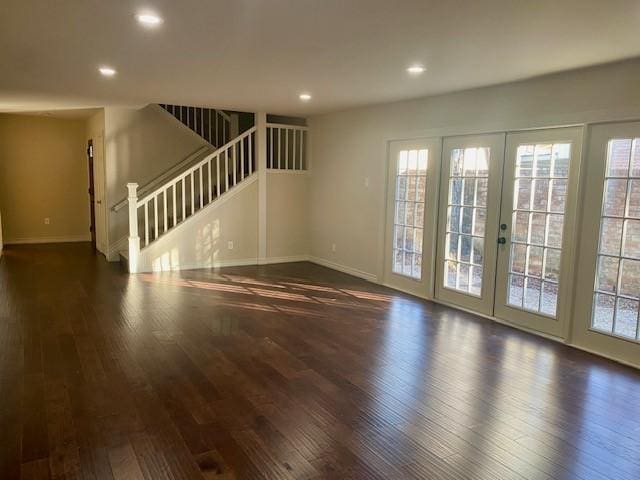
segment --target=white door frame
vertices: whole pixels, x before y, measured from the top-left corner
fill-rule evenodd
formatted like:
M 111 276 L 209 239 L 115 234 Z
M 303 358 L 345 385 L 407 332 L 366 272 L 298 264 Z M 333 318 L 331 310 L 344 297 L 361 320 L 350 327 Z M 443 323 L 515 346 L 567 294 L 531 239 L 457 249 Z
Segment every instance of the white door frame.
M 436 261 L 435 296 L 440 301 L 486 315 L 492 315 L 493 311 L 498 230 L 498 224 L 500 204 L 505 133 L 493 133 L 491 134 L 448 137 L 444 138 L 442 152 L 437 250 Z M 446 242 L 446 231 L 448 212 L 449 185 L 451 154 L 453 149 L 473 148 L 471 147 L 490 147 L 486 221 L 485 226 L 483 263 L 482 287 L 480 296 L 463 293 L 444 286 L 444 269 Z
M 105 191 L 106 191 L 105 158 L 105 153 L 104 130 L 91 135 L 93 141 L 94 179 L 94 199 L 96 239 L 96 249 L 106 256 L 108 253 L 108 243 L 107 216 L 108 211 L 107 209 Z
M 589 144 L 585 162 L 585 172 L 582 193 L 582 214 L 578 248 L 579 252 L 574 303 L 574 320 L 571 331 L 572 342 L 580 348 L 639 367 L 640 367 L 640 343 L 622 338 L 609 335 L 592 329 L 591 325 L 598 245 L 599 241 L 601 216 L 608 143 L 612 138 L 640 138 L 640 121 L 590 125 L 589 130 Z
M 579 127 L 556 128 L 508 133 L 506 138 L 504 174 L 502 184 L 502 201 L 500 224 L 508 227 L 499 233 L 507 242 L 498 246 L 494 316 L 506 322 L 557 337 L 566 338 L 570 321 L 573 290 L 573 267 L 575 263 L 575 250 L 576 218 L 582 149 L 583 128 Z M 511 246 L 514 182 L 517 150 L 520 145 L 541 143 L 571 143 L 571 148 L 561 249 L 560 270 L 558 289 L 556 318 L 540 313 L 535 313 L 507 305 L 508 296 L 509 266 Z
M 433 275 L 435 266 L 436 236 L 437 232 L 438 190 L 440 177 L 441 149 L 442 141 L 440 137 L 419 139 L 390 141 L 387 163 L 387 176 L 385 222 L 385 238 L 383 278 L 383 284 L 426 299 L 433 299 L 434 293 Z M 392 271 L 393 252 L 393 234 L 395 211 L 396 177 L 397 160 L 400 150 L 427 149 L 427 173 L 423 224 L 422 269 L 421 279 L 419 280 L 397 274 Z

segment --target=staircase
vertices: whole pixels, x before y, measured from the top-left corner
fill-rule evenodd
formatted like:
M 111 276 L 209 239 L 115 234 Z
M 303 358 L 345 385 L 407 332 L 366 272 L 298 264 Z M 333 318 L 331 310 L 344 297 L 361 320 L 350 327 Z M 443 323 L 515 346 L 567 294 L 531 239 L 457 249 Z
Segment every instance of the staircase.
M 131 273 L 156 270 L 149 260 L 169 245 L 193 244 L 193 230 L 203 222 L 216 221 L 223 205 L 234 205 L 220 200 L 237 196 L 238 205 L 243 205 L 242 198 L 249 198 L 255 190 L 251 185 L 258 180 L 256 173 L 261 155 L 260 165 L 267 171 L 298 173 L 307 169 L 307 127 L 275 123 L 261 123 L 261 132 L 256 125 L 237 136 L 239 116 L 254 114 L 229 113 L 207 108 L 178 106 L 163 104 L 162 108 L 177 120 L 207 141 L 211 146 L 205 146 L 149 183 L 139 188 L 137 183 L 127 183 L 128 197 L 114 206 L 114 210 L 128 206 L 128 222 L 129 226 L 128 249 L 119 253 Z M 240 210 L 232 216 L 241 223 L 245 210 Z M 179 232 L 181 226 L 194 217 L 200 218 Z M 257 144 L 259 132 L 261 145 Z M 246 220 L 250 226 L 254 220 Z
M 174 229 L 209 205 L 227 194 L 240 183 L 253 176 L 256 169 L 255 156 L 255 126 L 213 152 L 191 167 L 167 181 L 143 197 L 138 199 L 138 185 L 134 183 L 127 184 L 129 212 L 129 248 L 125 255 L 131 272 L 137 272 L 137 260 L 141 252 L 161 236 Z

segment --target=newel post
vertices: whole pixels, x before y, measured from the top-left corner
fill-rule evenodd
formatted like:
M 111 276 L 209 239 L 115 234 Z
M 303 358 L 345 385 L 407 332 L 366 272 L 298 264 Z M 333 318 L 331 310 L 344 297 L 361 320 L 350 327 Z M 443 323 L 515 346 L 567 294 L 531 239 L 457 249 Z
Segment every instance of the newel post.
M 138 233 L 138 219 L 137 214 L 138 208 L 138 200 L 137 193 L 138 183 L 127 183 L 128 195 L 129 225 L 128 254 L 129 252 L 129 269 L 130 273 L 137 273 L 138 267 L 138 262 L 140 250 L 140 239 Z

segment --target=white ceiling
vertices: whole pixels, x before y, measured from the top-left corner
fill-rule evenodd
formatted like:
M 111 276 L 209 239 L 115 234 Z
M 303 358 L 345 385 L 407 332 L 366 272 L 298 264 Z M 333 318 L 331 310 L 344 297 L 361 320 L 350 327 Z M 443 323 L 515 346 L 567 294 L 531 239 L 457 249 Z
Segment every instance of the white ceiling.
M 0 6 L 0 111 L 34 110 L 156 103 L 203 105 L 240 110 L 264 110 L 274 113 L 304 115 L 501 83 L 640 55 L 640 2 L 634 0 L 149 0 L 145 2 L 85 0 L 2 0 Z M 166 21 L 159 29 L 147 30 L 138 26 L 133 16 L 143 6 L 158 11 Z M 419 77 L 410 77 L 404 69 L 413 62 L 424 63 L 429 70 Z M 96 69 L 104 63 L 118 70 L 115 78 L 101 78 Z M 313 93 L 313 100 L 305 105 L 297 99 L 301 91 Z

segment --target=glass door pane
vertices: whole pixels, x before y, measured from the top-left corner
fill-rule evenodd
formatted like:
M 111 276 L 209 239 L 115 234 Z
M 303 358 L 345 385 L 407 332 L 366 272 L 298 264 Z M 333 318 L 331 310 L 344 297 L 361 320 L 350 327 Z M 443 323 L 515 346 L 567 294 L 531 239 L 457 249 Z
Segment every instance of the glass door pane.
M 438 265 L 436 281 L 436 294 L 440 300 L 487 314 L 492 314 L 495 273 L 497 227 L 504 144 L 504 134 L 477 136 L 449 137 L 445 139 L 443 149 L 440 210 Z
M 484 254 L 484 242 L 487 207 L 488 180 L 489 172 L 488 168 L 490 152 L 488 147 L 472 147 L 463 149 L 453 149 L 451 153 L 447 215 L 444 280 L 445 287 L 471 294 L 479 297 L 482 289 Z
M 589 151 L 585 162 L 583 206 L 581 204 L 582 226 L 579 237 L 580 254 L 577 264 L 576 287 L 572 334 L 572 342 L 582 348 L 640 367 L 640 327 L 639 323 L 640 285 L 640 122 L 618 122 L 590 126 Z
M 505 320 L 558 336 L 562 335 L 562 325 L 557 321 L 561 294 L 561 276 L 564 257 L 564 239 L 567 226 L 568 207 L 576 200 L 569 196 L 578 189 L 570 186 L 575 162 L 579 161 L 581 129 L 554 129 L 528 132 L 520 132 L 507 135 L 507 139 L 501 217 L 501 242 L 498 252 L 499 257 L 495 314 Z M 572 209 L 569 228 L 573 228 L 574 211 Z
M 591 326 L 594 330 L 631 340 L 638 341 L 640 333 L 639 323 L 640 299 L 640 138 L 623 138 L 608 141 L 606 168 L 603 185 L 603 195 L 600 227 L 599 244 L 597 254 Z
M 437 195 L 441 139 L 420 139 L 408 141 L 394 141 L 390 143 L 390 154 L 388 171 L 384 279 L 385 284 L 427 298 L 433 298 L 433 262 L 434 256 Z
M 517 146 L 514 182 L 514 200 L 512 210 L 512 223 L 509 268 L 509 293 L 507 297 L 508 305 L 552 317 L 556 316 L 562 242 L 571 149 L 571 143 L 542 143 L 521 145 Z
M 428 149 L 400 149 L 395 176 L 396 186 L 394 208 L 394 236 L 392 269 L 393 273 L 420 280 L 422 276 L 422 258 L 425 198 L 427 175 L 427 165 Z

